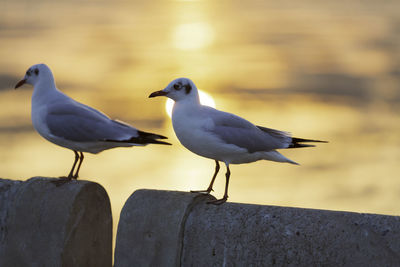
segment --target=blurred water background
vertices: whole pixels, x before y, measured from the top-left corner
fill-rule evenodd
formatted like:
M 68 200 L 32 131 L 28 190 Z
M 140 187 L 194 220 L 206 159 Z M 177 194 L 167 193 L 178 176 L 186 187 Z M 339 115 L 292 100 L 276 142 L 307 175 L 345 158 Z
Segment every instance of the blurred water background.
M 27 86 L 15 91 L 13 87 L 23 76 L 27 68 L 36 63 L 46 63 L 52 68 L 58 88 L 79 101 L 101 110 L 113 118 L 118 118 L 146 131 L 152 131 L 169 136 L 173 146 L 155 146 L 113 149 L 97 155 L 87 154 L 80 173 L 81 178 L 97 182 L 105 187 L 111 198 L 115 226 L 122 205 L 133 191 L 140 188 L 175 190 L 206 189 L 214 170 L 214 161 L 202 158 L 184 149 L 176 138 L 165 110 L 165 99 L 147 99 L 150 93 L 164 88 L 172 79 L 183 76 L 191 78 L 199 88 L 212 95 L 218 108 L 244 117 L 256 124 L 292 132 L 297 137 L 322 139 L 331 141 L 315 148 L 281 151 L 285 155 L 303 165 L 299 166 L 263 161 L 245 165 L 233 165 L 228 201 L 400 215 L 400 1 L 277 1 L 133 1 L 44 1 L 0 0 L 0 177 L 25 180 L 33 176 L 60 176 L 68 173 L 73 161 L 73 152 L 56 146 L 46 141 L 35 132 L 30 122 L 30 99 L 33 87 Z M 223 165 L 215 187 L 215 197 L 222 197 L 225 180 Z

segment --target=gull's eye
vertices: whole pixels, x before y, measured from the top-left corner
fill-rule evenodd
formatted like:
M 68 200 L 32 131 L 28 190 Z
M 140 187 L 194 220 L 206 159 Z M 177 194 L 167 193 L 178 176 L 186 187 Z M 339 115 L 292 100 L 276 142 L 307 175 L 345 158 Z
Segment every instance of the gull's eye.
M 35 75 L 38 75 L 39 74 L 39 70 L 37 69 L 34 70 Z
M 178 84 L 174 84 L 174 89 L 176 90 L 180 90 L 181 88 L 182 87 Z
M 26 73 L 27 76 L 30 76 L 31 74 L 30 70 L 27 70 Z

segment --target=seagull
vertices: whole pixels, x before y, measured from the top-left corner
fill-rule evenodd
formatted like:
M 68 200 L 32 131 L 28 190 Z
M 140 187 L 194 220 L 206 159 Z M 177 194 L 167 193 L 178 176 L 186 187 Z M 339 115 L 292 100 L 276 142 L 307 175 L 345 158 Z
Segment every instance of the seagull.
M 233 114 L 218 110 L 200 103 L 198 90 L 195 84 L 189 78 L 178 78 L 169 83 L 165 89 L 151 93 L 148 98 L 161 96 L 165 96 L 175 101 L 172 112 L 172 122 L 175 133 L 182 145 L 194 153 L 207 158 L 214 159 L 216 164 L 215 171 L 210 184 L 206 190 L 190 191 L 192 192 L 209 194 L 213 189 L 213 185 L 220 168 L 219 161 L 224 162 L 226 166 L 226 176 L 225 190 L 223 198 L 208 202 L 217 205 L 227 202 L 228 196 L 228 189 L 230 174 L 229 165 L 254 162 L 260 160 L 266 160 L 289 163 L 298 165 L 298 164 L 279 153 L 276 149 L 311 147 L 316 146 L 308 143 L 315 142 L 326 143 L 326 141 L 299 138 L 291 137 L 291 133 L 255 125 L 245 119 Z
M 157 139 L 167 139 L 167 137 L 152 133 L 141 131 L 121 121 L 111 119 L 103 113 L 86 105 L 80 103 L 71 98 L 57 89 L 52 72 L 48 66 L 44 64 L 37 64 L 30 67 L 27 71 L 23 79 L 16 84 L 15 89 L 25 84 L 29 84 L 34 86 L 32 97 L 31 117 L 34 128 L 40 135 L 49 141 L 59 146 L 71 149 L 75 155 L 75 159 L 70 172 L 67 177 L 69 180 L 78 178 L 80 168 L 84 158 L 83 152 L 96 154 L 104 150 L 119 147 L 144 146 L 148 144 L 158 144 L 169 145 L 171 144 Z M 77 164 L 76 172 L 74 171 Z

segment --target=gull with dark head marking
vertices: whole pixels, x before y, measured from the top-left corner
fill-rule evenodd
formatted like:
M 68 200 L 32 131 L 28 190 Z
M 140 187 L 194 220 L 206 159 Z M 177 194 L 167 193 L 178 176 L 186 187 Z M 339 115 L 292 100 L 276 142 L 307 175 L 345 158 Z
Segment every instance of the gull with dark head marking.
M 177 137 L 182 145 L 194 153 L 207 158 L 214 159 L 216 164 L 215 171 L 209 186 L 206 190 L 192 191 L 209 194 L 212 190 L 215 179 L 220 168 L 219 161 L 224 162 L 227 170 L 226 175 L 225 191 L 223 198 L 210 202 L 214 204 L 221 204 L 227 201 L 228 195 L 228 187 L 230 175 L 229 164 L 237 164 L 248 163 L 260 160 L 267 160 L 294 164 L 298 164 L 279 153 L 276 149 L 298 148 L 315 146 L 307 143 L 318 142 L 327 142 L 324 141 L 291 137 L 290 133 L 259 126 L 257 126 L 242 118 L 233 114 L 225 112 L 200 104 L 198 91 L 195 85 L 190 79 L 184 78 L 180 78 L 172 81 L 165 89 L 151 93 L 150 97 L 165 96 L 175 101 L 172 112 L 172 124 Z
M 32 97 L 31 114 L 32 123 L 37 132 L 43 137 L 54 144 L 73 150 L 75 155 L 75 159 L 71 170 L 67 177 L 69 179 L 78 178 L 80 168 L 84 158 L 83 152 L 87 152 L 96 154 L 104 150 L 119 147 L 144 146 L 148 144 L 156 144 L 171 145 L 168 143 L 157 139 L 167 139 L 164 136 L 152 133 L 141 131 L 123 122 L 117 120 L 113 120 L 101 112 L 83 104 L 79 103 L 57 89 L 53 75 L 49 67 L 44 64 L 37 64 L 32 66 L 27 70 L 24 78 L 16 84 L 15 89 L 26 83 L 34 86 Z

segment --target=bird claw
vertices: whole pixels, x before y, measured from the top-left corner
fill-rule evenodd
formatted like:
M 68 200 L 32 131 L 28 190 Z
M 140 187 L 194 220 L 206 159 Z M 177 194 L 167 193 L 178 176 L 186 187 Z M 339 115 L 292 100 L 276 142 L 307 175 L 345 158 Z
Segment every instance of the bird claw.
M 220 199 L 207 202 L 207 204 L 220 205 L 226 202 L 227 201 L 227 197 L 223 197 L 225 198 Z

